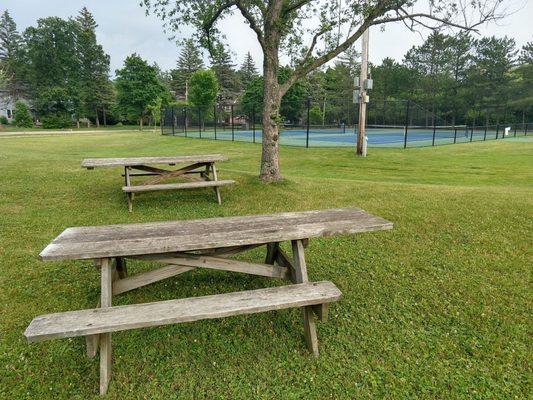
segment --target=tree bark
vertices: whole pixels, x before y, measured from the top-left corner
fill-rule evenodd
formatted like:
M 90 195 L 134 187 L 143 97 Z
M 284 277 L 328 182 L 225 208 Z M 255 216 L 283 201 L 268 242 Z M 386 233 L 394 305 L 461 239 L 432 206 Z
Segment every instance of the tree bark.
M 141 115 L 139 123 L 140 127 L 141 132 L 143 129 L 143 118 Z
M 279 128 L 280 118 L 281 89 L 278 80 L 280 35 L 279 28 L 276 23 L 283 3 L 279 0 L 274 0 L 265 23 L 265 31 L 263 49 L 264 56 L 263 65 L 263 74 L 264 78 L 263 87 L 263 108 L 262 153 L 260 179 L 264 182 L 273 182 L 282 180 L 279 163 Z
M 101 127 L 100 126 L 99 118 L 98 114 L 98 110 L 96 106 L 95 109 L 95 123 L 97 128 Z

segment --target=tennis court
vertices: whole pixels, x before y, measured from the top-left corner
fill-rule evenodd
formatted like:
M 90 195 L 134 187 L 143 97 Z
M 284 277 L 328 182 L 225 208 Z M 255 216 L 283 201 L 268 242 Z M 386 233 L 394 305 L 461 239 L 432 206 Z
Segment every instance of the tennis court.
M 465 126 L 410 127 L 406 128 L 402 126 L 367 126 L 368 145 L 372 147 L 403 147 L 407 143 L 407 147 L 422 146 L 427 146 L 450 143 L 457 143 L 471 141 L 472 130 Z M 284 127 L 281 132 L 281 144 L 285 145 L 307 147 L 330 147 L 353 146 L 356 141 L 356 130 L 353 126 L 323 127 L 311 126 L 308 131 L 306 127 Z M 261 128 L 251 129 L 244 129 L 237 127 L 224 129 L 211 127 L 201 131 L 197 129 L 175 131 L 174 135 L 199 138 L 253 142 L 262 143 L 262 132 Z M 495 138 L 495 132 L 488 131 L 486 139 Z M 472 140 L 479 140 L 479 132 L 475 131 Z M 481 141 L 484 135 L 484 130 L 481 134 Z

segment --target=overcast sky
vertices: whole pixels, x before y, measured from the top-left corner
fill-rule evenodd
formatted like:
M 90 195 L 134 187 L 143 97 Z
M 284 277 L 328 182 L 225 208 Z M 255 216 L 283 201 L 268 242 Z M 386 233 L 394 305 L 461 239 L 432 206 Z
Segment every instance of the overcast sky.
M 135 52 L 151 62 L 156 62 L 164 69 L 173 68 L 179 51 L 175 43 L 169 41 L 161 26 L 161 22 L 154 16 L 146 16 L 144 8 L 139 7 L 139 0 L 68 0 L 2 0 L 0 4 L 0 12 L 7 8 L 17 24 L 19 31 L 23 31 L 26 27 L 36 24 L 37 19 L 49 16 L 57 16 L 65 18 L 75 15 L 84 5 L 92 12 L 98 24 L 97 35 L 99 42 L 111 57 L 111 70 L 113 71 L 121 66 L 126 56 Z M 377 28 L 372 28 L 370 36 L 370 60 L 378 64 L 384 57 L 391 57 L 400 60 L 409 48 L 422 42 L 425 35 L 410 32 L 401 24 L 389 24 L 383 33 Z M 480 28 L 483 35 L 509 36 L 515 39 L 519 47 L 533 39 L 533 0 L 505 0 L 510 10 L 520 10 L 497 23 L 491 23 Z M 234 63 L 240 64 L 246 51 L 251 52 L 257 65 L 260 66 L 262 59 L 261 52 L 254 35 L 237 15 L 223 24 L 234 55 Z M 181 36 L 187 36 L 186 31 Z

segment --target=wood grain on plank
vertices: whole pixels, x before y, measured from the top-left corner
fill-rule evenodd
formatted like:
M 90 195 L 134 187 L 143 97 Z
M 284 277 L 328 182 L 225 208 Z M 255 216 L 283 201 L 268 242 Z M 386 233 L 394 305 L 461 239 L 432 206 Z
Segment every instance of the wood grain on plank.
M 253 313 L 334 302 L 341 298 L 341 292 L 332 282 L 322 281 L 238 292 L 141 304 L 92 309 L 44 315 L 35 318 L 29 325 L 24 334 L 30 342 L 61 338 L 107 333 L 151 326 L 156 326 Z
M 156 222 L 150 223 L 68 228 L 43 250 L 40 255 L 42 260 L 88 259 L 103 257 L 110 257 L 177 252 L 237 246 L 243 246 L 300 239 L 392 229 L 393 224 L 385 219 L 369 214 L 357 208 L 336 209 L 233 217 L 228 217 L 183 221 Z
M 226 161 L 229 159 L 225 156 L 220 154 L 213 154 L 211 155 L 201 155 L 179 156 L 147 157 L 137 157 L 115 158 L 88 158 L 83 160 L 81 166 L 85 168 L 107 167 L 122 166 L 131 166 L 151 164 L 167 164 L 188 163 L 209 162 Z
M 121 189 L 125 192 L 134 193 L 154 191 L 163 190 L 170 190 L 189 189 L 209 187 L 218 187 L 233 184 L 236 182 L 233 180 L 207 181 L 202 180 L 200 181 L 182 183 L 158 184 L 150 184 L 134 186 L 125 186 Z

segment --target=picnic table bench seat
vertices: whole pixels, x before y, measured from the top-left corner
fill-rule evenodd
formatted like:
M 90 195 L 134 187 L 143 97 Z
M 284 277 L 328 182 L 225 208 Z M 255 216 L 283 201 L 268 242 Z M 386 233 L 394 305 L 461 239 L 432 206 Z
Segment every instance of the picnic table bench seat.
M 44 315 L 34 318 L 24 333 L 29 342 L 34 342 L 62 338 L 91 335 L 121 331 L 138 328 L 158 326 L 255 313 L 299 307 L 327 304 L 338 300 L 342 293 L 333 283 L 326 281 L 321 281 L 221 294 L 148 303 L 71 311 Z
M 130 193 L 135 193 L 153 191 L 164 190 L 187 189 L 191 189 L 209 187 L 217 187 L 234 184 L 236 182 L 233 180 L 219 180 L 217 181 L 200 181 L 180 183 L 160 184 L 150 185 L 125 186 L 121 189 L 125 192 Z

